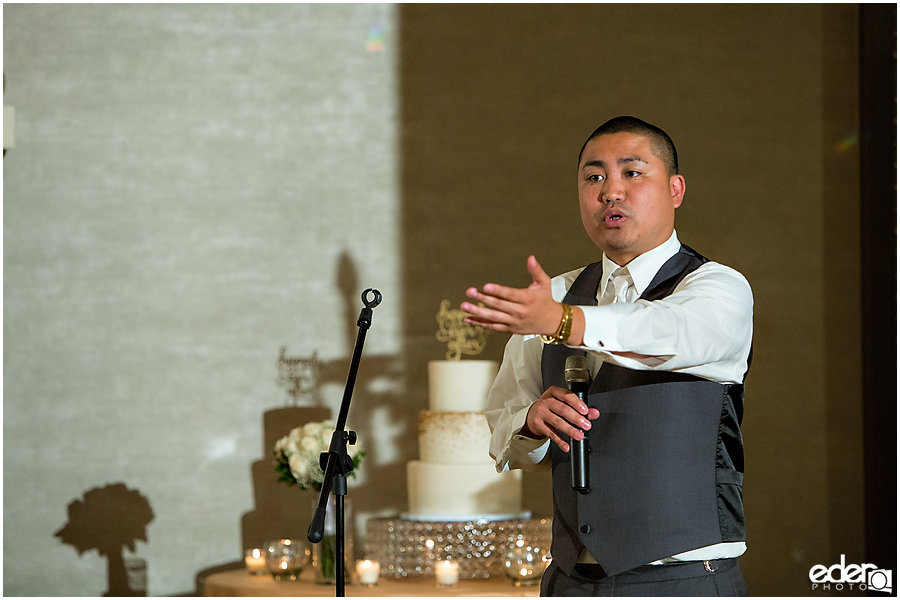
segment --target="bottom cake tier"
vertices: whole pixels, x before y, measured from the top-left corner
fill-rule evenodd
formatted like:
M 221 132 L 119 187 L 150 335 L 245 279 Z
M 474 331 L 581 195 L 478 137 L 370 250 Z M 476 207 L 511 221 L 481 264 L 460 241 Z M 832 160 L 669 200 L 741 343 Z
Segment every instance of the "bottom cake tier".
M 434 562 L 444 560 L 456 560 L 459 564 L 459 577 L 464 578 L 504 577 L 504 561 L 506 552 L 514 546 L 517 540 L 523 540 L 529 545 L 549 549 L 551 538 L 551 519 L 524 519 L 493 521 L 421 521 L 396 518 L 377 518 L 368 520 L 365 548 L 365 558 L 380 561 L 382 576 L 400 578 L 426 576 L 434 576 Z
M 444 520 L 451 521 L 478 520 L 477 515 L 487 515 L 491 519 L 519 519 L 530 515 L 522 515 L 522 470 L 514 470 L 498 473 L 493 462 L 488 458 L 485 464 L 448 464 L 428 463 L 417 460 L 410 461 L 407 466 L 409 518 L 430 521 Z

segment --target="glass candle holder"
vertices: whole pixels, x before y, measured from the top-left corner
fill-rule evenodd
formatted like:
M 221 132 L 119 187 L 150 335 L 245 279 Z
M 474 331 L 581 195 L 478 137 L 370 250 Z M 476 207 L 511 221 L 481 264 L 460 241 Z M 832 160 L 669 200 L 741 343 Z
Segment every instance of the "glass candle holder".
M 266 556 L 266 565 L 268 572 L 272 574 L 273 578 L 278 581 L 291 580 L 297 580 L 302 569 L 309 563 L 310 551 L 305 542 L 301 540 L 283 539 L 267 543 Z
M 356 564 L 356 571 L 359 584 L 370 587 L 377 585 L 380 575 L 380 563 L 377 561 L 367 559 L 365 560 L 358 560 Z
M 504 562 L 504 569 L 506 574 L 512 581 L 515 586 L 528 586 L 539 585 L 544 572 L 549 565 L 550 561 L 547 550 L 529 544 L 520 538 L 506 554 Z
M 453 560 L 436 561 L 434 565 L 435 571 L 436 583 L 437 587 L 455 587 L 458 582 L 459 576 L 459 565 L 457 561 Z
M 265 552 L 258 548 L 245 550 L 245 563 L 247 570 L 250 575 L 264 575 L 267 573 L 266 558 Z

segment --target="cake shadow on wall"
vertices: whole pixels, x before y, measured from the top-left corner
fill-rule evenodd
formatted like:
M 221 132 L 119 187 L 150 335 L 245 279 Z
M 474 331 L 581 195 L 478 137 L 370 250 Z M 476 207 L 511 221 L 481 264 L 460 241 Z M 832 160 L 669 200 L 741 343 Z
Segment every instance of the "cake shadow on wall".
M 124 483 L 115 483 L 87 490 L 81 499 L 75 499 L 68 506 L 68 523 L 54 534 L 64 544 L 73 546 L 80 555 L 93 549 L 108 560 L 108 588 L 103 596 L 147 596 L 147 561 L 136 556 L 125 557 L 124 549 L 135 552 L 137 541 L 147 541 L 147 527 L 155 516 L 149 502 L 138 490 L 128 489 Z
M 312 506 L 320 492 L 300 489 L 280 481 L 275 470 L 273 450 L 276 442 L 295 428 L 311 422 L 338 418 L 323 401 L 321 390 L 326 385 L 345 387 L 358 332 L 357 321 L 362 306 L 356 268 L 348 253 L 340 257 L 336 283 L 343 305 L 342 318 L 348 356 L 332 360 L 321 360 L 316 349 L 305 355 L 290 355 L 283 345 L 277 357 L 277 381 L 286 391 L 285 405 L 263 412 L 263 439 L 262 458 L 251 464 L 254 508 L 241 516 L 242 548 L 235 548 L 235 556 L 240 557 L 245 549 L 265 547 L 268 541 L 286 538 L 306 540 Z M 356 431 L 361 445 L 367 454 L 363 468 L 365 482 L 350 478 L 347 498 L 351 500 L 355 514 L 396 514 L 406 503 L 405 463 L 416 453 L 415 429 L 416 407 L 403 393 L 403 362 L 400 356 L 369 354 L 364 347 L 348 416 L 348 427 Z M 201 594 L 204 578 L 214 573 L 243 567 L 241 560 L 210 567 L 199 572 L 196 579 L 197 593 Z M 373 318 L 373 328 L 377 327 L 378 315 L 376 308 Z M 390 427 L 390 434 L 384 433 L 385 419 Z M 353 528 L 353 523 L 347 521 L 346 528 Z

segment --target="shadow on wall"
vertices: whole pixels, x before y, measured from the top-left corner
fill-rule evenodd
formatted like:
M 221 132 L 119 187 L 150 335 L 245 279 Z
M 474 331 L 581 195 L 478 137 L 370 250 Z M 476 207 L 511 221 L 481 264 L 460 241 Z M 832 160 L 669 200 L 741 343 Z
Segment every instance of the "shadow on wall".
M 103 596 L 147 596 L 147 565 L 146 560 L 134 557 L 125 558 L 122 550 L 126 548 L 135 553 L 135 541 L 147 541 L 146 527 L 155 517 L 147 499 L 136 490 L 128 489 L 124 483 L 113 483 L 101 488 L 93 488 L 84 493 L 83 499 L 73 500 L 68 506 L 69 519 L 65 526 L 54 534 L 62 543 L 73 546 L 80 555 L 89 550 L 96 550 L 108 559 L 108 589 Z
M 344 389 L 358 333 L 357 321 L 362 305 L 356 269 L 352 259 L 345 252 L 340 258 L 336 284 L 342 297 L 344 330 L 348 357 L 328 361 L 319 360 L 317 350 L 308 356 L 289 356 L 285 347 L 280 348 L 278 360 L 278 383 L 287 390 L 287 406 L 266 411 L 263 415 L 263 458 L 250 466 L 254 490 L 254 509 L 242 515 L 241 524 L 243 549 L 265 547 L 268 541 L 286 538 L 306 540 L 313 507 L 319 497 L 319 492 L 302 490 L 279 481 L 274 466 L 273 449 L 276 441 L 295 428 L 310 422 L 337 418 L 322 401 L 321 387 L 333 383 Z M 364 485 L 351 478 L 348 495 L 355 513 L 370 513 L 382 516 L 394 515 L 407 504 L 405 464 L 417 454 L 416 422 L 418 406 L 403 396 L 403 364 L 400 356 L 370 355 L 364 348 L 360 362 L 348 418 L 366 453 Z M 207 568 L 197 575 L 197 593 L 201 595 L 204 577 L 214 573 L 242 567 L 243 563 L 239 561 Z M 372 332 L 376 330 L 379 317 L 377 307 L 374 312 Z M 355 546 L 357 554 L 363 550 L 358 542 Z M 350 530 L 353 524 L 348 521 L 345 526 Z

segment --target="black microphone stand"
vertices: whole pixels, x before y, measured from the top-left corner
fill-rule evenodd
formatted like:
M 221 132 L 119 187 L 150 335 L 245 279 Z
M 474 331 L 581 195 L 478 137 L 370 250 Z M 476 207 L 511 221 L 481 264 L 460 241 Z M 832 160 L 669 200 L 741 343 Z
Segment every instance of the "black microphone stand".
M 325 474 L 318 504 L 308 530 L 308 540 L 312 543 L 319 543 L 323 539 L 325 526 L 326 506 L 329 495 L 333 490 L 335 497 L 335 524 L 336 544 L 335 561 L 336 597 L 345 597 L 345 564 L 344 497 L 347 492 L 346 476 L 354 469 L 353 461 L 347 453 L 347 444 L 354 445 L 358 439 L 355 431 L 344 431 L 350 403 L 367 330 L 371 327 L 372 311 L 382 300 L 382 295 L 377 289 L 369 288 L 362 293 L 362 300 L 365 305 L 361 312 L 357 323 L 359 331 L 340 410 L 328 451 L 320 454 L 320 466 Z M 371 300 L 366 299 L 370 292 L 374 295 Z

